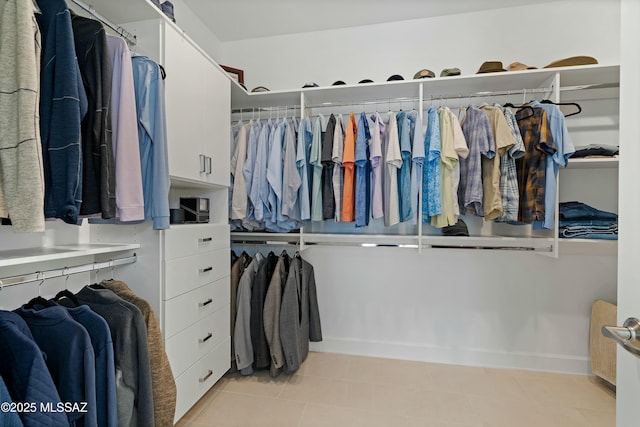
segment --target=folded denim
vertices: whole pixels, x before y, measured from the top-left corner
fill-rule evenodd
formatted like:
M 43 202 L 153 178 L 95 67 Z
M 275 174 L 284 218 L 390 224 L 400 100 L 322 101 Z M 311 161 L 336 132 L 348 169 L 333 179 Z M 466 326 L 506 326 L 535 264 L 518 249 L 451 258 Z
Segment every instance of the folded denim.
M 577 219 L 573 220 L 559 220 L 559 227 L 609 227 L 613 225 L 617 224 L 617 220 L 603 219 Z
M 585 234 L 566 236 L 559 235 L 560 238 L 570 239 L 575 238 L 583 239 L 606 240 L 618 240 L 618 234 L 614 233 L 587 233 Z
M 604 219 L 617 220 L 618 216 L 617 214 L 610 212 L 599 210 L 583 203 L 579 202 L 561 202 L 559 208 L 559 219 L 563 220 L 584 219 Z
M 563 228 L 559 230 L 559 237 L 578 237 L 590 234 L 618 234 L 618 229 L 616 225 L 616 227 L 606 228 L 605 227 L 589 228 L 576 227 L 570 228 Z

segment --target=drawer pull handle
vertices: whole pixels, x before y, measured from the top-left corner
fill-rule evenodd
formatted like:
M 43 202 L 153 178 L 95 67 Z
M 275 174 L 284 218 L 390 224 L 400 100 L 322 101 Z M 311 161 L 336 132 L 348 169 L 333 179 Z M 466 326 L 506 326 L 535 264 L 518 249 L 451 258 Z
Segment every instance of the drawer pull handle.
M 211 174 L 212 172 L 212 158 L 207 156 L 205 157 L 206 163 L 206 174 Z
M 203 377 L 199 378 L 199 382 L 202 383 L 204 383 L 207 379 L 213 375 L 213 371 L 212 370 L 208 370 L 207 374 Z
M 214 239 L 211 237 L 208 237 L 204 238 L 200 238 L 199 241 L 201 243 L 205 243 L 210 242 Z
M 199 304 L 200 307 L 204 307 L 212 303 L 214 301 L 210 298 L 205 301 L 200 303 Z
M 213 336 L 211 332 L 209 333 L 208 333 L 206 337 L 202 338 L 199 339 L 199 342 L 202 343 L 206 342 L 207 341 L 213 337 L 211 336 Z
M 210 266 L 202 269 L 200 269 L 200 273 L 205 273 L 213 270 L 213 268 L 214 267 Z
M 206 156 L 203 154 L 199 154 L 199 165 L 200 167 L 199 172 L 201 173 L 205 173 L 206 171 Z

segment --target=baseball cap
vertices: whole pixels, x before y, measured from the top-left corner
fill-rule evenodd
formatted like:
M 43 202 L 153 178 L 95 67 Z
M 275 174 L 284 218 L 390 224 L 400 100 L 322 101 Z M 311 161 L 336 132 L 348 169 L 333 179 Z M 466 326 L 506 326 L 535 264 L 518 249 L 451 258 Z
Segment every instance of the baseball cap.
M 340 80 L 336 81 L 332 84 L 332 86 L 339 85 L 346 85 L 346 83 L 344 81 Z
M 387 79 L 387 81 L 391 81 L 404 80 L 404 79 L 401 75 L 395 74 L 391 76 Z
M 366 83 L 373 83 L 373 80 L 369 79 L 364 79 L 358 82 L 359 84 Z
M 457 76 L 461 74 L 461 70 L 458 68 L 445 68 L 447 69 L 443 69 L 440 74 L 440 77 L 453 76 Z
M 306 88 L 319 87 L 319 85 L 317 83 L 313 82 L 308 82 L 304 84 L 303 88 Z
M 414 74 L 413 79 L 432 78 L 436 77 L 435 76 L 434 72 L 430 70 L 426 69 L 422 69 Z
M 258 87 L 254 87 L 251 91 L 253 93 L 263 92 L 267 92 L 270 91 L 269 89 L 263 86 L 256 86 Z

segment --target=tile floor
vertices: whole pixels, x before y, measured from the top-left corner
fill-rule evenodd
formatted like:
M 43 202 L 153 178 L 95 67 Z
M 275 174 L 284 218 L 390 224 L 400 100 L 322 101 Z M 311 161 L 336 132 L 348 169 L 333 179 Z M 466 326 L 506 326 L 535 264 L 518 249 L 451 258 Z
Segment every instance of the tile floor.
M 446 365 L 311 352 L 296 375 L 281 375 L 273 380 L 265 370 L 247 378 L 236 374 L 227 374 L 178 423 L 179 427 L 234 426 L 241 427 L 331 426 L 366 427 L 412 427 L 416 426 L 447 427 L 615 427 L 615 393 L 601 381 L 594 377 Z

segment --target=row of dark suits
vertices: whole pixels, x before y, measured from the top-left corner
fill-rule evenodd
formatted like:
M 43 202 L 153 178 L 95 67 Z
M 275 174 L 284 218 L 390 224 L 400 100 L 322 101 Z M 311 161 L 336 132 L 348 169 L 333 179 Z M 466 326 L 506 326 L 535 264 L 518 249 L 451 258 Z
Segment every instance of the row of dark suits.
M 313 266 L 302 258 L 298 252 L 291 258 L 285 251 L 279 257 L 270 251 L 265 257 L 259 252 L 252 258 L 245 251 L 238 257 L 232 251 L 231 286 L 231 333 L 233 337 L 232 358 L 241 374 L 250 375 L 256 369 L 270 369 L 271 376 L 275 377 L 281 372 L 294 373 L 307 356 L 309 349 L 309 341 L 317 342 L 322 340 L 320 316 L 318 307 Z

